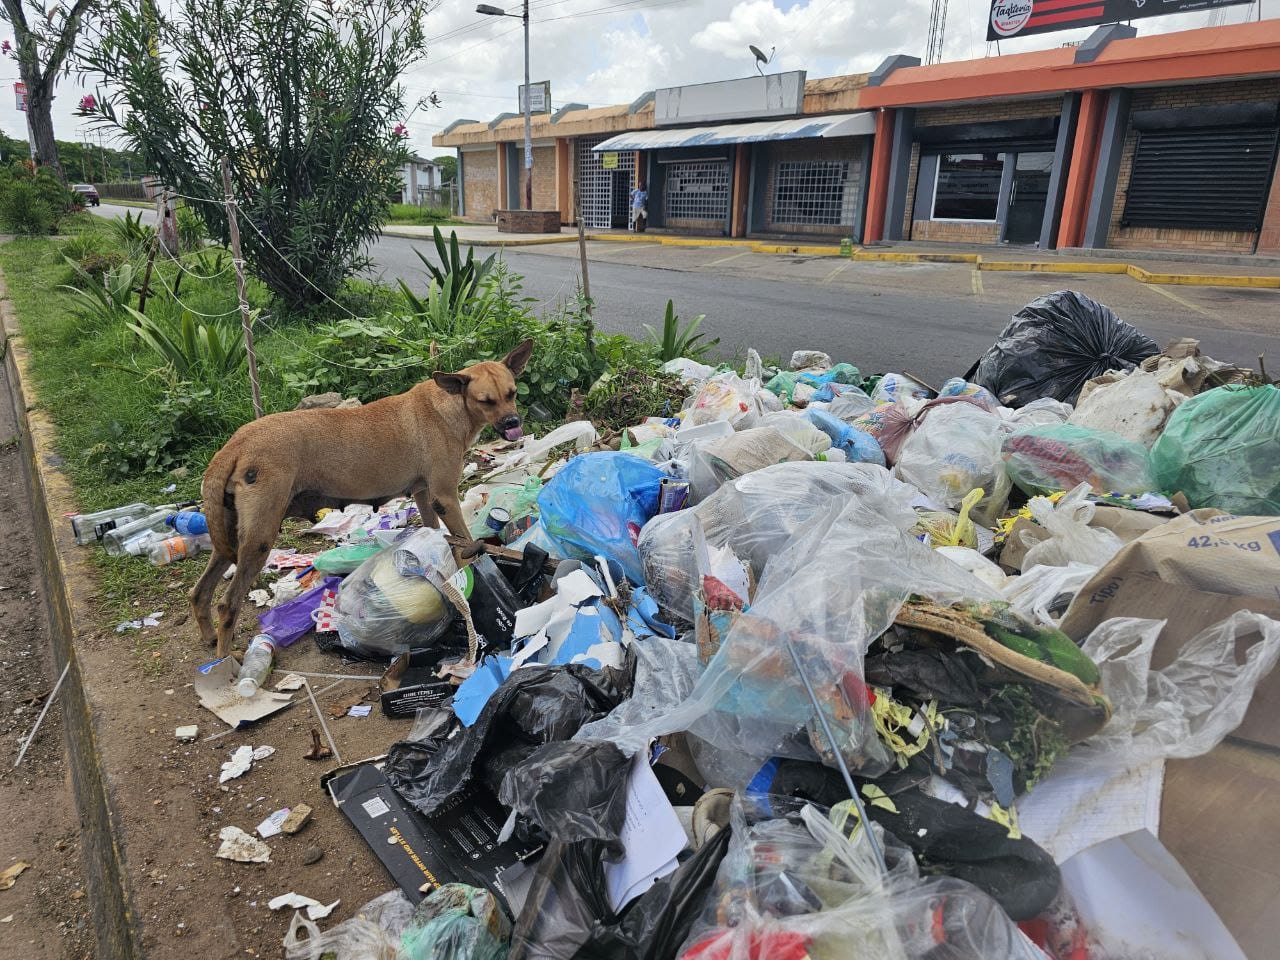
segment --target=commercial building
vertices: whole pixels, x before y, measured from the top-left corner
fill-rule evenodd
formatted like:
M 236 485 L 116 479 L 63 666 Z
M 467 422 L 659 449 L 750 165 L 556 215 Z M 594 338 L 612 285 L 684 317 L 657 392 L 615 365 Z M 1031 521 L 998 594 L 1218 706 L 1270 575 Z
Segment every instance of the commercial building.
M 1128 25 L 1105 25 L 1079 46 L 921 67 L 915 57 L 891 56 L 872 74 L 812 80 L 800 72 L 652 91 L 630 104 L 590 109 L 572 103 L 535 121 L 534 205 L 599 230 L 626 226 L 628 192 L 637 183 L 648 186 L 651 227 L 696 235 L 849 237 L 863 243 L 885 240 L 1037 245 L 1044 249 L 1078 247 L 1280 254 L 1280 188 L 1275 171 L 1280 130 L 1280 20 L 1141 37 Z M 505 114 L 488 123 L 458 121 L 433 140 L 436 146 L 459 149 L 463 216 L 485 222 L 523 196 L 520 118 Z

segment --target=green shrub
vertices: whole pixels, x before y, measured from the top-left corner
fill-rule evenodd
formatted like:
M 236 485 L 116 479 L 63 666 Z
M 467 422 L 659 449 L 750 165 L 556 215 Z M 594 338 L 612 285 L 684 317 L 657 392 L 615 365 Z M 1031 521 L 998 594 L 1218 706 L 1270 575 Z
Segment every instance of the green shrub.
M 650 324 L 643 324 L 650 336 L 651 343 L 658 360 L 663 363 L 679 358 L 698 360 L 710 353 L 719 342 L 719 338 L 700 343 L 705 335 L 696 332 L 706 315 L 699 315 L 683 326 L 680 319 L 675 313 L 673 301 L 668 299 L 665 310 L 663 328 L 661 337 Z
M 141 212 L 135 214 L 126 211 L 125 218 L 111 220 L 111 231 L 116 241 L 133 257 L 144 255 L 150 248 L 155 238 L 156 232 L 155 227 L 143 223 Z
M 10 232 L 26 236 L 46 235 L 52 232 L 57 222 L 55 211 L 31 182 L 15 181 L 0 196 L 0 223 Z
M 202 250 L 209 235 L 204 221 L 188 207 L 184 206 L 178 208 L 176 212 L 176 227 L 178 236 L 179 250 L 183 252 L 194 252 Z
M 126 325 L 181 381 L 198 380 L 218 381 L 238 371 L 246 362 L 246 348 L 239 325 L 216 321 L 201 324 L 189 311 L 183 310 L 176 324 L 167 323 L 147 316 L 126 305 L 130 321 Z
M 72 285 L 63 285 L 59 287 L 73 298 L 72 312 L 87 327 L 100 328 L 125 319 L 129 314 L 130 304 L 138 274 L 137 268 L 130 263 L 120 263 L 104 272 L 101 277 L 95 276 L 88 266 L 63 256 L 73 271 L 76 282 Z

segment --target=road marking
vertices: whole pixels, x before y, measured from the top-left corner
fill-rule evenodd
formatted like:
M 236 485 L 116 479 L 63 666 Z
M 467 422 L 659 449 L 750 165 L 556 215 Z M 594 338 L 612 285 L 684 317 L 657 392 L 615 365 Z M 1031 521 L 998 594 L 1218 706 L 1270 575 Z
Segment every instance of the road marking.
M 747 250 L 700 265 L 702 268 L 716 266 L 750 255 L 756 251 Z
M 837 276 L 852 265 L 852 260 L 843 263 L 830 272 L 827 276 L 820 281 L 820 283 L 825 284 L 831 283 L 835 278 Z
M 975 267 L 971 272 L 971 283 L 974 296 L 983 296 L 985 292 L 980 270 Z
M 662 245 L 656 242 L 650 243 L 627 242 L 625 243 L 618 243 L 611 248 L 602 248 L 598 251 L 602 253 L 606 251 L 611 252 L 629 252 L 640 249 L 650 249 Z
M 1220 320 L 1215 314 L 1200 307 L 1182 297 L 1167 290 L 1160 286 L 1152 284 L 1143 284 L 1148 288 L 1162 295 L 1180 305 L 1210 319 Z

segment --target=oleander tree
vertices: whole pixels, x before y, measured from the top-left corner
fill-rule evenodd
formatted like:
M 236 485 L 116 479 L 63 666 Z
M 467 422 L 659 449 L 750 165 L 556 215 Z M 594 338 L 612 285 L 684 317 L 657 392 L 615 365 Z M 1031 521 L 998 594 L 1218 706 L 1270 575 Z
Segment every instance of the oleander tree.
M 52 108 L 57 82 L 67 72 L 84 20 L 98 5 L 97 0 L 74 0 L 69 7 L 55 0 L 50 0 L 47 8 L 35 0 L 0 0 L 0 18 L 9 24 L 14 33 L 13 41 L 4 40 L 0 52 L 16 61 L 20 78 L 26 88 L 27 122 L 34 146 L 36 163 L 49 169 L 64 185 L 66 180 L 60 161 L 52 117 Z
M 422 21 L 430 6 L 417 0 L 177 0 L 163 13 L 147 0 L 141 5 L 112 5 L 80 57 L 81 68 L 101 81 L 97 96 L 83 111 L 144 155 L 149 168 L 203 220 L 210 235 L 226 243 L 229 237 L 221 172 L 222 158 L 230 161 L 233 192 L 241 208 L 240 231 L 246 265 L 287 308 L 303 310 L 337 293 L 343 282 L 368 266 L 367 250 L 387 218 L 391 198 L 399 194 L 400 168 L 408 158 L 406 118 L 435 100 L 434 95 L 409 105 L 401 77 L 427 53 Z

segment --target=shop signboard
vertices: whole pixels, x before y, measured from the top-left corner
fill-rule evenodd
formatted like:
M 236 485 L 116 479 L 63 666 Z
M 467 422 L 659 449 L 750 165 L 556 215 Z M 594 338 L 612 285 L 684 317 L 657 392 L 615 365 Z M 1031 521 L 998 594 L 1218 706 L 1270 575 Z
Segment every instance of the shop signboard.
M 988 41 L 1185 12 L 1210 10 L 1222 7 L 1247 4 L 1253 0 L 992 0 L 988 24 Z

